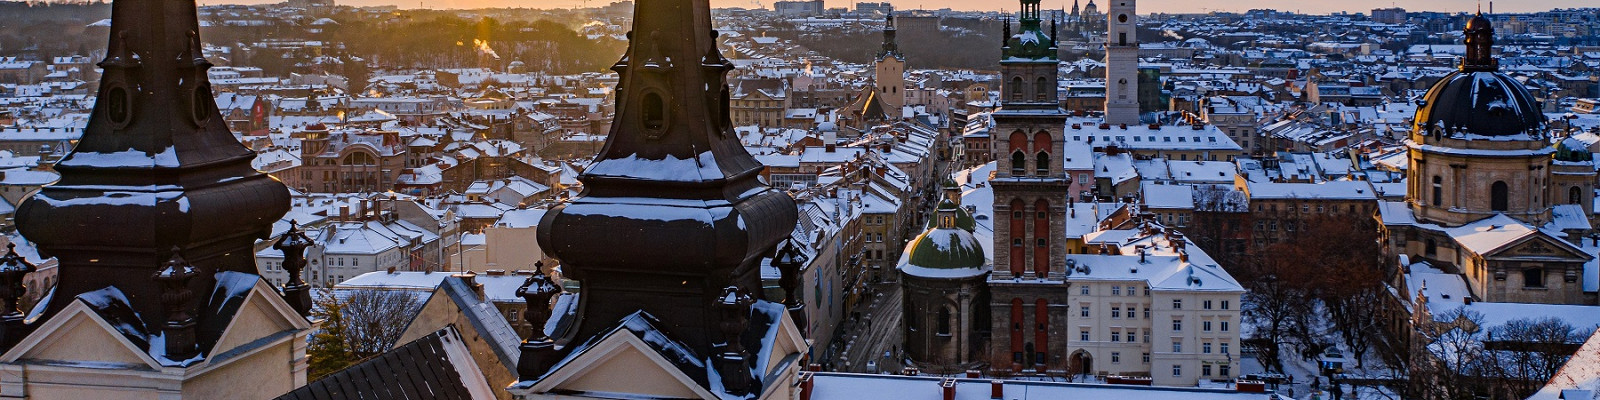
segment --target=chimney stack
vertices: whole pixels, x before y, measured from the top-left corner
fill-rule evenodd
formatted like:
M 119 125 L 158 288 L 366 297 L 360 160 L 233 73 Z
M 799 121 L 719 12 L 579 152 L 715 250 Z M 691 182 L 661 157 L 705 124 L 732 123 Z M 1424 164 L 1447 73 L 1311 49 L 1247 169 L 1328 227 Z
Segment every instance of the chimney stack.
M 814 373 L 809 371 L 800 372 L 799 380 L 800 386 L 800 393 L 799 400 L 811 400 L 812 393 L 814 385 Z
M 943 400 L 955 400 L 956 384 L 956 380 L 953 378 L 943 378 L 940 384 Z
M 1004 395 L 1004 381 L 996 379 L 991 381 L 991 399 L 1003 399 Z

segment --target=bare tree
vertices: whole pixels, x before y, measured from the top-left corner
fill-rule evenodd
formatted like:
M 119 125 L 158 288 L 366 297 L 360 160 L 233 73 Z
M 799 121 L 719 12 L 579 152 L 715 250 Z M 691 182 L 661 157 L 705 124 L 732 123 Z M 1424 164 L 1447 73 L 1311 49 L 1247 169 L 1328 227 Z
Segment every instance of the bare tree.
M 340 308 L 344 325 L 344 339 L 348 348 L 358 359 L 380 354 L 393 346 L 412 319 L 420 304 L 418 298 L 410 291 L 363 288 L 351 290 L 336 296 L 341 304 Z
M 1559 319 L 1549 317 L 1541 319 L 1517 319 L 1489 329 L 1485 342 L 1485 360 L 1484 377 L 1492 380 L 1492 396 L 1507 398 L 1526 398 L 1535 392 L 1557 372 L 1561 366 L 1576 350 L 1580 337 L 1572 326 Z
M 1486 388 L 1484 373 L 1486 369 L 1486 360 L 1484 348 L 1479 336 L 1482 331 L 1483 315 L 1461 306 L 1434 316 L 1431 320 L 1422 322 L 1416 328 L 1416 339 L 1412 341 L 1416 349 L 1412 352 L 1414 359 L 1411 364 L 1412 395 L 1405 398 L 1415 398 L 1445 400 L 1463 400 L 1476 399 Z

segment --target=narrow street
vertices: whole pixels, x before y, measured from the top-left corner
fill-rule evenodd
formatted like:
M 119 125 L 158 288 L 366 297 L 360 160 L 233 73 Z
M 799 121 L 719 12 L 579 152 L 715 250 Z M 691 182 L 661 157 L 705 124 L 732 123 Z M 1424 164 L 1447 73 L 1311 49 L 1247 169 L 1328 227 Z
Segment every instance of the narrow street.
M 902 368 L 896 356 L 885 357 L 885 353 L 898 350 L 902 340 L 900 286 L 893 282 L 868 284 L 873 291 L 871 300 L 861 308 L 861 321 L 847 322 L 844 335 L 840 337 L 845 346 L 839 365 L 835 366 L 838 371 L 859 372 L 872 372 L 897 371 Z M 868 369 L 871 361 L 876 371 Z

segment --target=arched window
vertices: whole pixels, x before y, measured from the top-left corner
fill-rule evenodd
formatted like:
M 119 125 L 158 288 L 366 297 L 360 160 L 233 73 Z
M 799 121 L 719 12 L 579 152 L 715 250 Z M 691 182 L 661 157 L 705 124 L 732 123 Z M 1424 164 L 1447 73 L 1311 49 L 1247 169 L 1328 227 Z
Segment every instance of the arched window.
M 1026 204 L 1020 199 L 1012 199 L 1010 206 L 1012 214 L 1010 221 L 1009 233 L 1011 244 L 1010 251 L 1009 270 L 1015 276 L 1022 276 L 1027 261 L 1024 257 L 1025 251 L 1024 243 L 1026 231 L 1025 220 L 1023 216 L 1026 212 Z
M 1569 188 L 1569 204 L 1582 204 L 1582 193 L 1579 187 L 1575 186 Z
M 646 93 L 641 100 L 642 115 L 641 119 L 644 127 L 647 131 L 652 131 L 655 135 L 659 135 L 659 131 L 664 129 L 666 124 L 666 108 L 663 97 L 658 93 L 652 91 Z
M 1439 206 L 1445 204 L 1445 178 L 1438 178 L 1437 174 L 1434 175 L 1434 206 Z
M 1012 152 L 1011 174 L 1014 176 L 1022 176 L 1026 174 L 1025 170 L 1027 166 L 1025 158 L 1025 151 L 1027 150 L 1028 142 L 1026 134 L 1021 131 L 1014 131 L 1009 137 L 1008 143 L 1009 148 Z
M 1034 133 L 1032 145 L 1032 149 L 1038 153 L 1038 157 L 1036 161 L 1035 175 L 1045 176 L 1051 173 L 1050 167 L 1049 152 L 1051 150 L 1053 142 L 1050 134 L 1044 130 Z
M 949 307 L 940 307 L 938 316 L 937 335 L 950 335 L 951 323 L 952 316 Z
M 1048 100 L 1048 92 L 1054 85 L 1050 85 L 1045 77 L 1039 77 L 1036 81 L 1035 85 L 1036 101 L 1043 102 Z
M 1508 200 L 1508 189 L 1507 184 L 1503 181 L 1495 181 L 1491 187 L 1491 211 L 1506 211 L 1509 209 Z
M 1022 101 L 1023 97 L 1023 79 L 1019 76 L 1013 78 L 1011 82 L 1011 97 L 1012 101 Z

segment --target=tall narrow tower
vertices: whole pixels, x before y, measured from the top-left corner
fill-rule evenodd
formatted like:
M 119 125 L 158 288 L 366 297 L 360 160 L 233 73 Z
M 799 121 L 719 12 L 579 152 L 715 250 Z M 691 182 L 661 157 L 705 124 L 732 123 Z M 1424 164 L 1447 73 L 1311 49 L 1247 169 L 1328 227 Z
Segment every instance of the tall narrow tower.
M 878 95 L 893 120 L 900 118 L 905 100 L 905 57 L 898 49 L 896 38 L 896 29 L 894 16 L 891 12 L 886 18 L 886 24 L 883 34 L 882 48 L 878 54 L 875 63 L 875 81 Z
M 1064 129 L 1067 116 L 1058 103 L 1058 49 L 1054 36 L 1043 29 L 1039 0 L 1020 0 L 1019 31 L 1006 39 L 1000 63 L 1002 78 L 1001 108 L 991 114 L 995 125 L 991 146 L 996 162 L 996 175 L 991 181 L 994 193 L 994 229 L 992 290 L 998 294 L 990 305 L 991 325 L 996 328 L 989 349 L 990 366 L 997 371 L 1044 371 L 1066 367 L 1052 364 L 1044 355 L 1052 350 L 1049 330 L 1063 338 L 1064 324 L 1053 325 L 1036 313 L 1053 307 L 1066 307 L 1062 299 L 1052 299 L 1026 292 L 1042 286 L 1036 283 L 1049 277 L 1050 266 L 1064 263 L 1065 245 L 1064 219 L 1070 183 L 1063 171 Z M 1010 299 L 1026 297 L 1025 306 Z
M 1107 72 L 1106 103 L 1106 122 L 1112 124 L 1139 124 L 1138 84 L 1137 80 L 1139 44 L 1137 38 L 1137 18 L 1134 0 L 1112 0 L 1107 15 L 1106 68 Z

